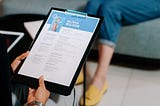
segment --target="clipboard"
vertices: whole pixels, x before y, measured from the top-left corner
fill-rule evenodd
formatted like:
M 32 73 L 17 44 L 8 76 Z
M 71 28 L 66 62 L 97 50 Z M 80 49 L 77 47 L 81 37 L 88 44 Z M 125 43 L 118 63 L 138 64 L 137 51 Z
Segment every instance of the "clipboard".
M 66 96 L 70 94 L 74 86 L 81 69 L 86 60 L 92 46 L 97 36 L 97 32 L 98 32 L 103 19 L 103 17 L 99 17 L 87 14 L 87 13 L 80 12 L 72 10 L 63 9 L 55 8 L 51 8 L 46 18 L 43 22 L 32 43 L 29 49 L 30 53 L 27 57 L 18 68 L 16 73 L 13 78 L 13 81 L 20 83 L 26 84 L 31 87 L 36 88 L 38 87 L 38 80 L 41 75 L 45 76 L 44 77 L 46 87 L 49 91 Z

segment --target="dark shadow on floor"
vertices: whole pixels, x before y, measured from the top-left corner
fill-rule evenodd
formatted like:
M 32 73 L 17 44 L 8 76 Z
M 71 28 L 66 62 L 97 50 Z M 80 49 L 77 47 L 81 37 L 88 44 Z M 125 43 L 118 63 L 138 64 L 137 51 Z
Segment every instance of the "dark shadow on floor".
M 126 55 L 118 54 L 115 53 L 113 56 L 112 61 L 111 59 L 111 64 L 113 65 L 117 65 L 127 67 L 139 69 L 142 69 L 150 71 L 157 71 L 155 70 L 159 71 L 160 67 L 160 60 L 158 59 L 142 58 L 143 57 L 130 56 Z M 96 50 L 91 50 L 91 51 L 88 57 L 88 60 L 92 61 L 96 61 L 97 63 L 98 59 L 98 51 Z

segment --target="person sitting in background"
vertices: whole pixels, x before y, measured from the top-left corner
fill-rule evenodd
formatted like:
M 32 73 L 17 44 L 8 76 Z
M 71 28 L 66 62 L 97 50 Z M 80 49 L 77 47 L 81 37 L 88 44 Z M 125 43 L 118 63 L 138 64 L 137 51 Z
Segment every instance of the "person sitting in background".
M 93 79 L 86 92 L 86 96 L 85 100 L 86 102 L 85 106 L 94 105 L 98 103 L 99 103 L 104 94 L 108 89 L 107 73 L 110 62 L 115 49 L 120 29 L 122 26 L 136 24 L 142 22 L 160 17 L 160 0 L 89 0 L 86 6 L 85 12 L 89 14 L 91 14 L 104 17 L 104 20 L 100 29 L 99 38 L 99 43 L 98 50 L 99 56 L 98 65 Z M 80 100 L 80 104 L 83 105 L 83 98 L 84 100 L 83 96 Z

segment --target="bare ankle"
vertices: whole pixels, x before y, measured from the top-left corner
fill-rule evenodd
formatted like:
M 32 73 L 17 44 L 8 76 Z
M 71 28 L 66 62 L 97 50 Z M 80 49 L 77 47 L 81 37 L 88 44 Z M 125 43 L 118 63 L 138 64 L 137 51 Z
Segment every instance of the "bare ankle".
M 106 80 L 106 77 L 94 77 L 94 78 L 91 84 L 95 86 L 100 90 L 101 90 Z

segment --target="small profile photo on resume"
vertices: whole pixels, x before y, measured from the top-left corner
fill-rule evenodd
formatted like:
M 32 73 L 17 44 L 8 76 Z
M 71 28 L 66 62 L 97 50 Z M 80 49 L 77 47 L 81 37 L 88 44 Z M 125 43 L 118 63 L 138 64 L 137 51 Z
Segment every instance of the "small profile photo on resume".
M 57 15 L 53 15 L 52 18 L 52 22 L 49 29 L 52 31 L 59 32 L 62 26 L 62 22 L 63 24 L 62 19 L 61 17 Z

